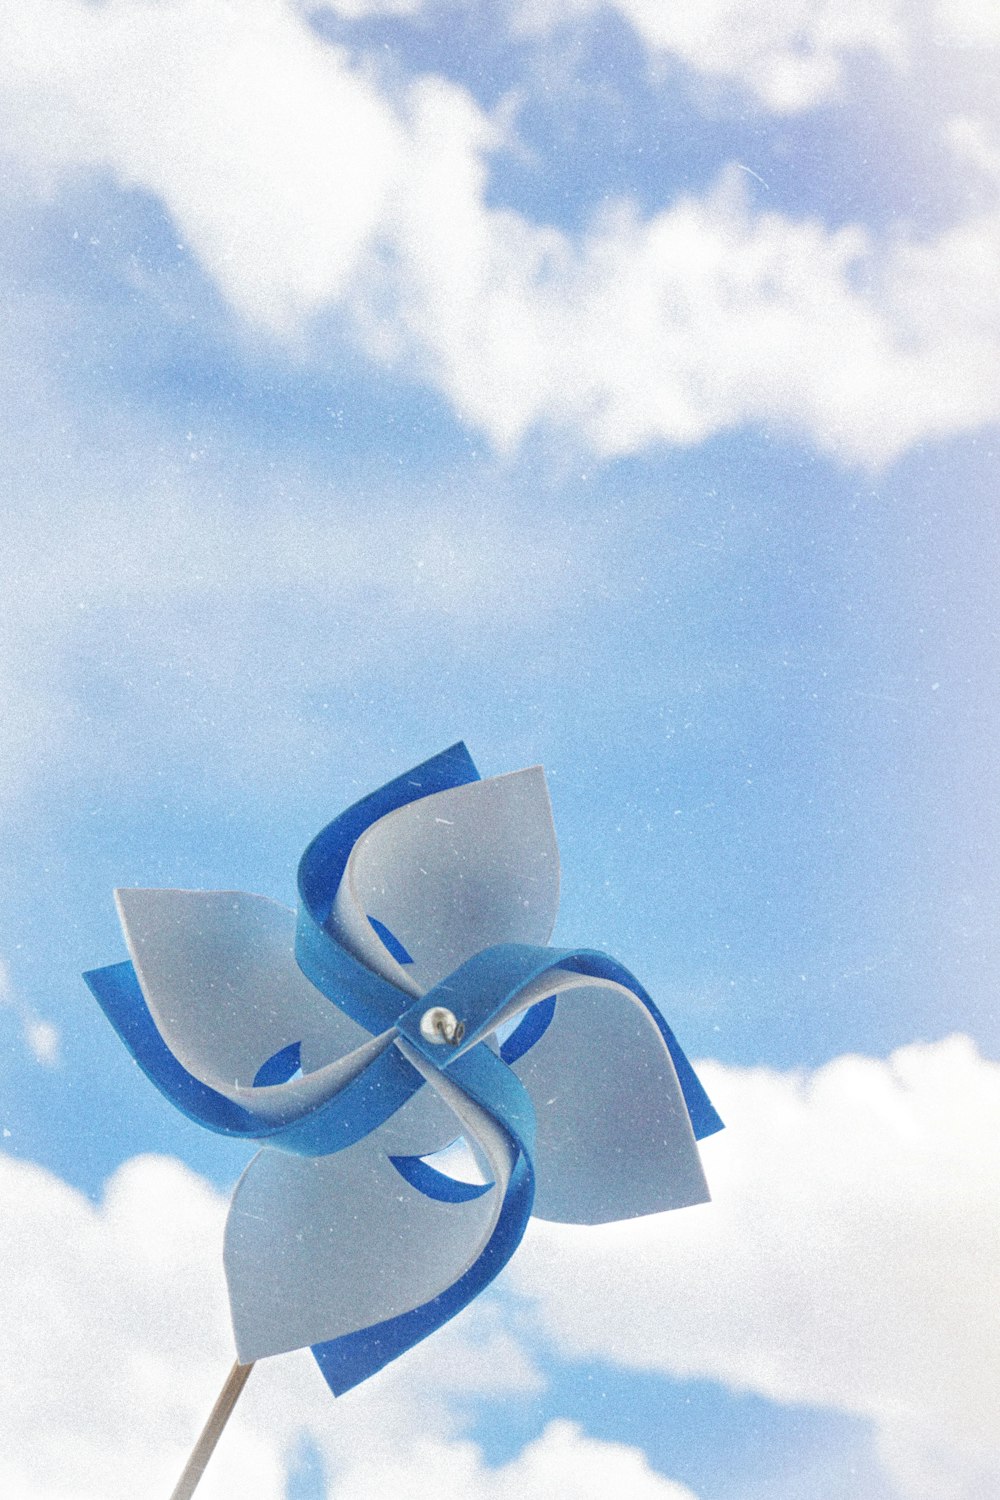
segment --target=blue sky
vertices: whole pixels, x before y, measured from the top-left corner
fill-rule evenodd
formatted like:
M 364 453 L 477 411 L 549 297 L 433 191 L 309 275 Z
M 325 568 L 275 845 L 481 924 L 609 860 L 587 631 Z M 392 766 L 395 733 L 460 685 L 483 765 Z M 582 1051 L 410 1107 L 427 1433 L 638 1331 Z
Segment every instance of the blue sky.
M 731 1129 L 704 1149 L 714 1206 L 587 1237 L 539 1227 L 491 1295 L 451 1329 L 336 1406 L 297 1356 L 260 1369 L 203 1489 L 307 1500 L 324 1494 L 603 1495 L 613 1485 L 651 1500 L 980 1500 L 998 1484 L 995 1177 L 990 1154 L 998 1075 L 996 450 L 1000 405 L 1000 122 L 995 101 L 1000 33 L 990 5 L 780 0 L 663 9 L 651 0 L 546 3 L 41 0 L 3 7 L 0 388 L 5 604 L 0 621 L 0 1071 L 9 1246 L 6 1492 L 40 1500 L 165 1492 L 230 1360 L 218 1248 L 223 1202 L 248 1153 L 184 1122 L 135 1072 L 78 977 L 124 954 L 110 894 L 116 884 L 243 888 L 293 903 L 296 859 L 314 831 L 357 796 L 462 736 L 486 775 L 541 761 L 548 772 L 564 871 L 557 941 L 606 948 L 640 975 L 712 1082 Z M 116 1412 L 135 1411 L 124 1445 Z

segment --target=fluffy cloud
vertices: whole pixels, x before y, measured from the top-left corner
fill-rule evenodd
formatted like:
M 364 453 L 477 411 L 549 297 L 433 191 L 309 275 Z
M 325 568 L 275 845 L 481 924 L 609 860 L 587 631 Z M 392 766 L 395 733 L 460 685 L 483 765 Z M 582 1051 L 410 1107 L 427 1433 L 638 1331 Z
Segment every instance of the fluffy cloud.
M 706 199 L 686 198 L 646 221 L 625 204 L 603 215 L 577 252 L 555 233 L 531 230 L 513 215 L 485 215 L 468 195 L 464 220 L 442 200 L 428 216 L 435 184 L 429 183 L 402 243 L 422 248 L 409 262 L 411 280 L 399 308 L 399 324 L 412 327 L 414 360 L 422 356 L 461 414 L 509 445 L 538 421 L 574 431 L 603 456 L 634 452 L 662 440 L 689 445 L 731 426 L 759 423 L 809 435 L 821 448 L 846 460 L 878 467 L 922 438 L 961 431 L 1000 418 L 1000 340 L 994 292 L 1000 267 L 1000 216 L 982 215 L 924 244 L 900 242 L 884 250 L 858 227 L 830 232 L 818 223 L 753 211 L 738 173 L 732 173 Z M 864 283 L 878 288 L 875 295 L 858 293 Z
M 930 239 L 900 233 L 879 244 L 861 228 L 840 229 L 755 208 L 727 173 L 706 197 L 681 199 L 646 219 L 624 204 L 603 210 L 579 239 L 487 203 L 489 155 L 505 142 L 503 130 L 462 90 L 432 76 L 395 84 L 380 78 L 371 61 L 327 44 L 283 0 L 161 0 L 158 4 L 51 0 L 29 7 L 0 3 L 5 45 L 0 67 L 0 109 L 9 153 L 48 192 L 74 170 L 97 170 L 163 201 L 181 237 L 245 323 L 308 357 L 326 313 L 339 308 L 370 355 L 434 385 L 500 448 L 515 446 L 532 427 L 556 428 L 604 457 L 662 442 L 688 444 L 737 425 L 760 423 L 803 435 L 848 462 L 879 466 L 925 438 L 962 432 L 1000 418 L 1000 345 L 995 294 L 1000 256 L 1000 215 L 994 205 Z M 866 43 L 896 52 L 896 7 L 760 6 L 760 27 L 743 22 L 745 7 L 717 6 L 708 23 L 635 1 L 636 21 L 759 73 L 759 47 L 778 58 L 782 46 L 825 77 L 844 48 Z
M 5 1209 L 0 1232 L 5 1273 L 0 1291 L 5 1354 L 0 1371 L 0 1489 L 20 1500 L 118 1500 L 169 1493 L 232 1358 L 221 1270 L 222 1198 L 180 1164 L 165 1158 L 137 1158 L 118 1170 L 98 1208 L 34 1165 L 0 1156 L 0 1182 Z M 591 1440 L 566 1423 L 556 1423 L 509 1465 L 488 1470 L 476 1446 L 457 1437 L 450 1405 L 469 1390 L 493 1395 L 537 1389 L 537 1376 L 485 1303 L 369 1384 L 334 1404 L 307 1354 L 258 1365 L 198 1492 L 206 1500 L 246 1493 L 268 1500 L 284 1496 L 286 1467 L 306 1432 L 336 1478 L 336 1495 L 365 1500 L 388 1493 L 452 1500 L 544 1500 L 557 1489 L 574 1500 L 601 1500 L 612 1489 L 645 1500 L 694 1500 L 688 1490 L 654 1474 L 637 1451 Z
M 302 14 L 307 16 L 331 12 L 347 20 L 360 20 L 375 16 L 402 16 L 415 14 L 424 8 L 425 0 L 298 0 L 298 7 Z
M 782 114 L 813 106 L 833 93 L 840 83 L 846 59 L 867 52 L 897 65 L 906 58 L 906 6 L 899 0 L 841 0 L 833 6 L 826 0 L 715 0 L 699 6 L 662 5 L 656 0 L 543 0 L 540 6 L 524 0 L 521 25 L 534 31 L 603 9 L 613 10 L 633 28 L 651 53 L 676 56 L 699 74 L 742 85 L 771 110 Z
M 506 1276 L 560 1352 L 675 1376 L 707 1378 L 775 1400 L 849 1412 L 872 1421 L 884 1463 L 906 1500 L 980 1500 L 1000 1478 L 998 1188 L 992 1153 L 1000 1122 L 1000 1069 L 959 1038 L 901 1049 L 886 1062 L 845 1056 L 810 1075 L 703 1065 L 730 1129 L 704 1146 L 716 1202 L 703 1208 L 594 1230 L 535 1224 Z M 221 1273 L 222 1198 L 176 1161 L 141 1157 L 120 1168 L 97 1207 L 37 1167 L 0 1156 L 5 1341 L 8 1354 L 0 1371 L 0 1486 L 26 1500 L 105 1500 L 169 1488 L 231 1359 Z M 385 1494 L 502 1500 L 551 1495 L 556 1473 L 563 1493 L 590 1500 L 617 1488 L 649 1500 L 689 1500 L 688 1491 L 650 1470 L 642 1455 L 556 1422 L 505 1467 L 489 1470 L 460 1430 L 461 1396 L 538 1390 L 538 1377 L 487 1296 L 447 1330 L 332 1407 L 308 1357 L 264 1361 L 254 1375 L 205 1482 L 205 1500 L 237 1492 L 249 1475 L 262 1500 L 281 1495 L 285 1468 L 304 1433 L 310 1435 L 347 1500 Z
M 994 1145 L 1000 1132 L 1000 1066 L 980 1058 L 967 1038 L 955 1037 L 939 1044 L 906 1046 L 885 1062 L 842 1056 L 811 1075 L 705 1066 L 703 1075 L 730 1128 L 703 1147 L 715 1201 L 704 1208 L 592 1231 L 537 1224 L 510 1271 L 515 1283 L 536 1299 L 541 1324 L 566 1352 L 679 1376 L 709 1378 L 780 1401 L 835 1408 L 873 1421 L 884 1460 L 908 1500 L 977 1500 L 1000 1484 L 1000 1254 L 995 1230 L 1000 1204 Z
M 603 11 L 613 12 L 634 30 L 653 59 L 676 57 L 696 74 L 720 83 L 740 85 L 763 108 L 781 116 L 815 108 L 841 92 L 852 61 L 873 59 L 894 73 L 905 75 L 926 48 L 980 48 L 1000 45 L 1000 13 L 992 0 L 835 0 L 712 0 L 697 6 L 666 5 L 657 0 L 521 0 L 517 13 L 521 30 L 537 35 Z
M 933 0 L 930 10 L 931 22 L 938 36 L 957 45 L 974 48 L 1000 46 L 1000 12 L 991 0 Z
M 322 44 L 285 0 L 169 0 L 159 3 L 112 0 L 96 7 L 81 0 L 47 0 L 31 9 L 7 0 L 0 9 L 6 39 L 0 95 L 6 138 L 28 168 L 49 182 L 76 166 L 109 170 L 122 185 L 152 192 L 165 201 L 180 232 L 239 313 L 266 327 L 292 333 L 306 316 L 338 297 L 381 216 L 405 155 L 405 132 L 392 106 L 340 50 Z
M 347 1500 L 364 1500 L 387 1493 L 404 1494 L 415 1500 L 528 1500 L 546 1500 L 554 1494 L 569 1500 L 604 1500 L 608 1494 L 627 1494 L 631 1500 L 696 1500 L 689 1488 L 655 1474 L 639 1450 L 586 1438 L 574 1424 L 556 1420 L 512 1462 L 500 1469 L 485 1472 L 473 1446 L 418 1444 L 414 1453 L 395 1462 L 370 1467 L 362 1465 L 337 1490 Z

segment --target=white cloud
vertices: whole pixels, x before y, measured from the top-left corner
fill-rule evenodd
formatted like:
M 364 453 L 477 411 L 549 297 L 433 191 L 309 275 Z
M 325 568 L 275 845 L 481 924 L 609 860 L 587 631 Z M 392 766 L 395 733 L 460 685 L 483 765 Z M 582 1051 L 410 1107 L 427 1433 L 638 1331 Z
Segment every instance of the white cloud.
M 0 1007 L 10 1007 L 18 1019 L 24 1043 L 40 1065 L 54 1068 L 60 1061 L 61 1033 L 53 1023 L 39 1018 L 13 987 L 7 965 L 0 958 Z
M 532 229 L 514 215 L 488 214 L 470 192 L 457 204 L 444 201 L 456 178 L 442 171 L 440 182 L 425 182 L 403 235 L 406 279 L 397 321 L 413 329 L 412 354 L 447 392 L 460 413 L 504 444 L 514 444 L 536 422 L 571 430 L 601 456 L 634 452 L 661 441 L 690 445 L 732 426 L 761 423 L 800 433 L 848 462 L 880 466 L 922 439 L 961 431 L 1000 418 L 1000 333 L 994 312 L 1000 249 L 1000 216 L 988 213 L 924 243 L 901 240 L 880 250 L 859 227 L 830 232 L 817 222 L 754 211 L 738 172 L 727 175 L 707 198 L 685 198 L 647 221 L 625 204 L 596 221 L 578 252 L 556 232 Z
M 940 65 L 945 49 L 984 49 L 1000 45 L 1000 10 L 993 0 L 824 0 L 706 0 L 695 6 L 662 4 L 660 0 L 519 0 L 515 12 L 520 30 L 538 36 L 604 12 L 614 13 L 633 30 L 654 62 L 669 57 L 680 60 L 697 75 L 720 84 L 737 85 L 763 109 L 780 116 L 821 107 L 842 94 L 853 62 L 874 60 L 891 73 L 905 78 L 931 49 Z
M 705 76 L 742 85 L 767 108 L 780 114 L 812 107 L 838 90 L 846 62 L 855 54 L 872 54 L 895 66 L 904 65 L 908 52 L 908 13 L 914 10 L 899 0 L 759 0 L 713 0 L 694 6 L 664 4 L 657 0 L 522 0 L 520 25 L 529 30 L 551 27 L 602 10 L 613 10 L 633 28 L 652 55 L 670 54 Z
M 938 39 L 969 48 L 1000 46 L 1000 11 L 993 0 L 933 0 L 930 9 L 931 22 Z
M 75 170 L 106 170 L 123 185 L 152 192 L 166 205 L 180 235 L 244 322 L 309 357 L 328 311 L 341 308 L 371 355 L 433 384 L 500 448 L 514 447 L 533 427 L 556 429 L 604 457 L 661 443 L 689 444 L 741 424 L 760 424 L 799 434 L 847 462 L 878 467 L 925 439 L 960 433 L 1000 419 L 1000 342 L 995 293 L 1000 255 L 1000 213 L 995 202 L 934 237 L 915 237 L 901 229 L 878 242 L 860 227 L 838 229 L 754 207 L 735 168 L 702 198 L 683 198 L 645 219 L 626 203 L 604 209 L 578 239 L 487 203 L 489 154 L 504 143 L 503 129 L 462 90 L 435 77 L 388 85 L 369 60 L 324 43 L 283 0 L 159 0 L 158 4 L 45 0 L 30 8 L 8 0 L 0 6 L 5 45 L 0 65 L 0 109 L 10 150 L 49 192 Z M 864 43 L 896 56 L 897 6 L 759 5 L 750 26 L 745 6 L 647 7 L 635 0 L 635 16 L 659 35 L 679 31 L 717 65 L 771 78 L 759 52 L 827 75 L 844 50 Z
M 598 1229 L 534 1224 L 506 1275 L 561 1353 L 679 1377 L 709 1379 L 777 1401 L 848 1412 L 872 1421 L 884 1464 L 905 1500 L 982 1500 L 1000 1481 L 1000 1259 L 995 1230 L 1000 1201 L 993 1151 L 1000 1123 L 1000 1065 L 982 1060 L 967 1039 L 903 1048 L 886 1062 L 845 1056 L 810 1074 L 702 1065 L 703 1076 L 728 1121 L 728 1132 L 703 1145 L 716 1200 L 703 1208 Z M 224 1198 L 175 1161 L 146 1156 L 117 1171 L 98 1208 L 39 1167 L 0 1156 L 0 1256 L 6 1271 L 0 1290 L 6 1356 L 0 1367 L 0 1490 L 24 1500 L 100 1500 L 168 1491 L 232 1359 L 221 1268 Z M 204 1483 L 205 1500 L 253 1489 L 263 1500 L 282 1495 L 284 1469 L 304 1432 L 316 1443 L 344 1500 L 404 1492 L 418 1500 L 547 1500 L 561 1474 L 560 1494 L 592 1500 L 617 1490 L 647 1500 L 690 1500 L 686 1489 L 652 1471 L 637 1451 L 596 1441 L 558 1420 L 509 1464 L 490 1470 L 462 1432 L 463 1398 L 540 1391 L 540 1380 L 511 1331 L 502 1303 L 486 1296 L 449 1327 L 334 1406 L 308 1355 L 263 1362 L 255 1372 Z
M 0 6 L 0 27 L 5 35 L 2 98 L 5 133 L 24 161 L 44 178 L 78 166 L 105 167 L 126 187 L 139 187 L 162 197 L 184 237 L 238 312 L 269 328 L 293 332 L 303 318 L 340 294 L 383 211 L 405 152 L 405 135 L 392 107 L 339 50 L 322 43 L 283 0 L 139 0 L 111 0 L 97 7 L 82 0 L 47 0 L 33 8 L 8 0 Z
M 994 138 L 983 119 L 966 115 L 953 118 L 946 125 L 946 137 L 957 159 L 972 166 L 994 185 L 1000 185 L 1000 140 Z
M 843 1056 L 810 1075 L 705 1065 L 701 1071 L 729 1129 L 703 1146 L 715 1202 L 698 1210 L 589 1231 L 535 1224 L 510 1273 L 515 1284 L 535 1298 L 542 1325 L 566 1352 L 686 1377 L 711 1378 L 774 1400 L 833 1408 L 872 1420 L 885 1462 L 907 1500 L 980 1500 L 1000 1485 L 1000 1262 L 996 1228 L 1000 1205 L 994 1150 L 1000 1130 L 1000 1065 L 979 1058 L 970 1040 L 955 1037 L 936 1044 L 904 1047 L 886 1062 Z
M 0 1370 L 0 1407 L 5 1436 L 0 1448 L 0 1489 L 25 1500 L 90 1500 L 99 1496 L 168 1493 L 184 1458 L 182 1432 L 194 1432 L 228 1358 L 218 1277 L 204 1274 L 210 1249 L 220 1236 L 223 1206 L 214 1193 L 174 1162 L 146 1159 L 119 1172 L 100 1211 L 56 1179 L 32 1165 L 1 1158 L 6 1212 L 3 1218 L 6 1356 Z M 233 1473 L 255 1482 L 264 1500 L 281 1495 L 275 1444 L 263 1444 L 241 1424 L 228 1445 Z M 223 1494 L 217 1483 L 206 1494 Z
M 348 20 L 360 20 L 374 16 L 402 16 L 414 14 L 424 8 L 425 0 L 297 0 L 299 10 L 305 15 L 310 15 L 330 12 Z
M 225 1200 L 180 1164 L 167 1158 L 139 1157 L 118 1170 L 98 1208 L 37 1166 L 0 1156 L 2 1279 L 0 1301 L 5 1353 L 0 1368 L 0 1491 L 23 1500 L 118 1500 L 169 1493 L 233 1358 L 220 1266 Z M 537 1377 L 488 1304 L 480 1303 L 422 1347 L 335 1404 L 306 1353 L 263 1362 L 255 1370 L 197 1493 L 206 1500 L 251 1493 L 259 1500 L 281 1500 L 287 1463 L 303 1433 L 308 1433 L 337 1478 L 331 1493 L 354 1500 L 371 1500 L 388 1493 L 453 1500 L 545 1500 L 557 1490 L 576 1500 L 602 1500 L 611 1491 L 627 1492 L 642 1500 L 693 1500 L 688 1490 L 654 1474 L 639 1452 L 591 1440 L 566 1423 L 556 1423 L 510 1464 L 489 1470 L 475 1446 L 457 1436 L 452 1404 L 471 1390 L 494 1396 L 537 1389 Z
M 55 1066 L 59 1060 L 60 1048 L 60 1033 L 57 1027 L 50 1022 L 32 1019 L 25 1024 L 25 1035 L 27 1043 L 37 1062 L 46 1066 Z
M 621 1445 L 588 1439 L 572 1422 L 555 1421 L 514 1460 L 502 1468 L 484 1471 L 478 1452 L 471 1444 L 446 1446 L 429 1442 L 418 1443 L 414 1451 L 389 1462 L 358 1466 L 354 1474 L 338 1482 L 337 1493 L 345 1500 L 364 1500 L 384 1494 L 405 1495 L 413 1500 L 547 1500 L 554 1495 L 563 1500 L 607 1500 L 608 1495 L 621 1494 L 632 1500 L 696 1500 L 689 1488 L 654 1473 L 640 1451 Z

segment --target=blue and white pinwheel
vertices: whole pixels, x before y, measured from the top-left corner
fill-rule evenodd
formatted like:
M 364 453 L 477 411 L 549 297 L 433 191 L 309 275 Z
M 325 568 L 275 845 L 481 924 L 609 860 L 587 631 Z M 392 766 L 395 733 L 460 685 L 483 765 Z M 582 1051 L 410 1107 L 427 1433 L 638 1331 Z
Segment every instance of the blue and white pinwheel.
M 530 1216 L 590 1224 L 677 1208 L 708 1199 L 696 1141 L 722 1125 L 670 1029 L 634 976 L 604 953 L 547 947 L 558 902 L 558 855 L 543 771 L 539 767 L 481 781 L 464 745 L 455 745 L 359 802 L 318 833 L 299 864 L 299 914 L 262 897 L 234 892 L 123 889 L 115 894 L 131 961 L 90 972 L 85 979 L 127 1047 L 154 1083 L 184 1113 L 213 1130 L 263 1143 L 237 1186 L 226 1228 L 225 1263 L 239 1361 L 310 1346 L 335 1394 L 351 1388 L 447 1321 L 491 1281 L 515 1251 Z M 462 1136 L 482 1168 L 480 1182 L 460 1181 L 448 1167 L 448 1147 Z

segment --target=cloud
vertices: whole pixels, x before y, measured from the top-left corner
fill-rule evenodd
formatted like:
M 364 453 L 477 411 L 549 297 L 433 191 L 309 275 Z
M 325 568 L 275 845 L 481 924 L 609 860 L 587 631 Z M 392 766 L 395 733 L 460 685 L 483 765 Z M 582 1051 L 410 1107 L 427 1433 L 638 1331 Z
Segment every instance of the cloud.
M 388 1493 L 403 1494 L 415 1500 L 546 1500 L 555 1494 L 568 1500 L 603 1500 L 610 1494 L 627 1494 L 631 1500 L 696 1500 L 690 1489 L 655 1473 L 638 1449 L 588 1439 L 575 1424 L 561 1420 L 550 1423 L 539 1438 L 527 1446 L 517 1458 L 500 1469 L 484 1471 L 477 1451 L 471 1444 L 447 1446 L 419 1442 L 414 1452 L 393 1462 L 360 1466 L 337 1491 L 346 1500 L 363 1500 Z
M 537 36 L 604 12 L 613 13 L 633 30 L 654 62 L 670 57 L 681 61 L 696 75 L 720 84 L 737 85 L 765 110 L 782 117 L 825 105 L 842 93 L 852 65 L 861 60 L 904 78 L 930 47 L 940 56 L 945 48 L 978 49 L 1000 46 L 1000 13 L 992 0 L 836 0 L 715 0 L 699 6 L 665 5 L 658 0 L 521 0 L 514 13 L 519 30 Z
M 654 0 L 524 0 L 520 16 L 523 28 L 536 31 L 604 10 L 613 11 L 632 28 L 652 55 L 672 55 L 701 75 L 741 85 L 770 110 L 781 115 L 813 107 L 837 91 L 848 59 L 857 54 L 873 55 L 896 67 L 905 64 L 908 48 L 907 7 L 898 0 L 840 0 L 832 6 L 824 0 L 717 0 L 702 6 L 663 5 Z
M 225 1200 L 175 1160 L 152 1157 L 135 1158 L 116 1173 L 97 1207 L 39 1167 L 0 1155 L 0 1189 L 5 1207 L 0 1229 L 4 1275 L 0 1291 L 5 1357 L 0 1368 L 0 1489 L 23 1500 L 121 1500 L 170 1492 L 233 1357 L 220 1267 Z M 453 1500 L 546 1500 L 555 1487 L 574 1500 L 601 1500 L 612 1489 L 644 1500 L 693 1500 L 688 1490 L 652 1473 L 641 1454 L 623 1446 L 593 1441 L 567 1423 L 556 1423 L 508 1465 L 489 1470 L 476 1446 L 460 1438 L 454 1408 L 470 1391 L 493 1396 L 538 1389 L 538 1377 L 487 1304 L 479 1304 L 422 1348 L 334 1405 L 308 1354 L 262 1362 L 254 1372 L 199 1489 L 199 1500 L 251 1493 L 260 1500 L 281 1500 L 287 1467 L 306 1432 L 337 1481 L 330 1493 L 361 1500 L 389 1493 Z
M 114 0 L 96 7 L 79 0 L 47 0 L 31 11 L 8 0 L 0 10 L 6 38 L 2 114 L 10 144 L 42 181 L 55 182 L 64 171 L 89 166 L 109 171 L 123 187 L 152 191 L 166 204 L 179 231 L 238 312 L 271 330 L 293 332 L 301 320 L 340 294 L 382 212 L 402 161 L 406 140 L 394 110 L 341 50 L 323 44 L 283 0 L 169 0 L 159 3 Z
M 603 1358 L 616 1365 L 713 1380 L 778 1401 L 832 1408 L 872 1420 L 885 1464 L 908 1500 L 978 1500 L 1000 1484 L 1000 1255 L 995 1229 L 1000 1207 L 994 1148 L 1000 1129 L 1000 1065 L 981 1059 L 970 1040 L 956 1036 L 940 1043 L 903 1047 L 885 1062 L 846 1055 L 809 1074 L 705 1065 L 702 1074 L 729 1127 L 703 1148 L 715 1202 L 697 1210 L 588 1231 L 536 1223 L 510 1271 L 512 1282 L 535 1299 L 541 1325 L 567 1355 Z
M 991 0 L 931 0 L 928 9 L 932 33 L 940 40 L 948 41 L 954 45 L 973 48 L 1000 46 L 1000 13 Z
M 400 239 L 414 253 L 397 322 L 413 327 L 412 358 L 422 361 L 462 415 L 505 445 L 515 444 L 537 422 L 574 433 L 603 457 L 639 451 L 661 442 L 691 445 L 736 425 L 762 425 L 802 435 L 846 462 L 880 467 L 921 439 L 959 432 L 1000 418 L 1000 340 L 993 293 L 1000 264 L 1000 216 L 991 211 L 923 243 L 897 242 L 881 249 L 861 227 L 829 231 L 817 222 L 754 211 L 739 173 L 733 171 L 706 198 L 685 198 L 646 221 L 626 203 L 602 214 L 577 252 L 555 233 L 532 230 L 514 216 L 488 215 L 467 198 L 464 220 L 435 199 L 432 182 L 419 199 L 419 220 Z
M 59 1029 L 50 1022 L 33 1019 L 26 1024 L 25 1029 L 26 1041 L 37 1062 L 46 1066 L 53 1066 L 59 1061 L 60 1043 Z
M 415 14 L 424 8 L 426 0 L 297 0 L 298 9 L 305 16 L 330 12 L 348 20 L 361 20 L 374 16 L 405 16 Z
M 579 239 L 488 202 L 490 156 L 508 143 L 507 131 L 463 90 L 434 76 L 388 81 L 370 58 L 321 41 L 296 8 L 277 0 L 161 0 L 156 5 L 48 0 L 29 8 L 5 0 L 0 105 L 9 152 L 45 192 L 81 170 L 106 172 L 124 188 L 152 192 L 166 207 L 180 236 L 246 327 L 308 360 L 322 345 L 323 319 L 338 310 L 372 358 L 435 387 L 500 449 L 514 449 L 532 429 L 551 429 L 605 458 L 662 443 L 692 444 L 732 427 L 758 424 L 799 435 L 848 463 L 879 467 L 927 438 L 962 433 L 1000 419 L 1000 334 L 995 315 L 1000 216 L 996 201 L 929 239 L 898 230 L 880 242 L 860 226 L 837 228 L 755 208 L 734 168 L 704 197 L 683 197 L 645 219 L 627 202 L 602 208 Z M 758 50 L 786 46 L 825 77 L 836 55 L 862 41 L 895 52 L 896 6 L 761 6 L 762 28 L 744 26 L 744 7 L 718 6 L 707 25 L 674 7 L 633 7 L 644 25 L 683 29 L 693 45 L 763 78 Z
M 333 1407 L 308 1356 L 266 1361 L 257 1368 L 205 1483 L 205 1500 L 234 1493 L 251 1480 L 262 1500 L 282 1495 L 285 1470 L 305 1433 L 320 1452 L 339 1496 L 359 1500 L 390 1492 L 459 1500 L 543 1500 L 563 1473 L 562 1494 L 597 1500 L 614 1488 L 650 1500 L 689 1500 L 687 1490 L 653 1471 L 637 1451 L 600 1442 L 558 1420 L 510 1463 L 491 1470 L 462 1432 L 467 1399 L 540 1392 L 540 1378 L 512 1331 L 535 1327 L 560 1355 L 721 1383 L 774 1401 L 842 1411 L 871 1421 L 882 1461 L 904 1500 L 982 1500 L 1000 1478 L 998 1189 L 993 1152 L 1000 1120 L 1000 1065 L 982 1060 L 966 1037 L 902 1048 L 885 1062 L 847 1055 L 808 1075 L 702 1064 L 703 1076 L 728 1120 L 727 1132 L 703 1146 L 716 1201 L 702 1208 L 593 1230 L 535 1223 L 504 1278 L 532 1311 L 527 1324 L 487 1295 L 434 1338 Z M 99 1500 L 168 1491 L 232 1358 L 221 1270 L 222 1196 L 174 1160 L 144 1156 L 118 1169 L 97 1207 L 41 1168 L 0 1155 L 2 1289 L 0 1303 L 7 1355 L 0 1370 L 0 1487 L 24 1500 Z
M 17 1017 L 24 1043 L 40 1065 L 54 1067 L 60 1063 L 61 1035 L 59 1030 L 52 1022 L 41 1019 L 21 997 L 13 987 L 7 965 L 0 958 L 0 1008 L 9 1007 Z

